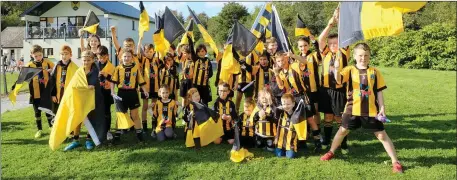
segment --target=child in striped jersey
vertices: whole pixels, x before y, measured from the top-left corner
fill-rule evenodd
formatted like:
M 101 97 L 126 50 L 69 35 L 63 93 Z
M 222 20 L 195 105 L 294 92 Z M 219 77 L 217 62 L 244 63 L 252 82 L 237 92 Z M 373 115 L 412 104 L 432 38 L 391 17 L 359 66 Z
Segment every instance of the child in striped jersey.
M 240 142 L 242 147 L 249 148 L 255 147 L 256 142 L 255 139 L 255 124 L 253 120 L 253 115 L 252 113 L 255 107 L 255 102 L 251 99 L 246 99 L 244 103 L 244 112 L 239 115 L 240 121 L 238 121 L 238 127 L 240 127 Z
M 193 69 L 194 71 L 192 79 L 193 83 L 193 86 L 198 89 L 199 93 L 201 96 L 203 104 L 208 105 L 208 104 L 211 100 L 212 102 L 211 89 L 209 85 L 209 79 L 213 76 L 212 65 L 210 60 L 206 57 L 207 51 L 206 47 L 204 44 L 200 44 L 196 49 L 196 55 L 193 54 L 192 57 L 194 60 L 194 64 Z
M 365 129 L 371 130 L 383 145 L 386 151 L 390 157 L 392 162 L 392 171 L 395 173 L 402 173 L 403 171 L 402 166 L 398 160 L 396 155 L 395 148 L 391 140 L 385 131 L 383 123 L 379 120 L 377 118 L 386 116 L 384 102 L 383 93 L 382 91 L 387 88 L 380 71 L 376 68 L 368 66 L 370 59 L 370 47 L 365 43 L 357 43 L 354 48 L 354 57 L 357 65 L 345 67 L 340 73 L 338 62 L 335 63 L 334 77 L 338 83 L 348 82 L 347 87 L 348 101 L 345 107 L 342 124 L 335 136 L 331 146 L 330 151 L 320 158 L 324 161 L 332 159 L 335 151 L 342 142 L 345 136 L 348 135 L 351 130 L 355 130 L 361 127 Z
M 276 131 L 276 125 L 277 121 L 274 119 L 274 115 L 276 107 L 273 97 L 270 91 L 266 89 L 263 89 L 258 92 L 259 95 L 256 109 L 254 110 L 253 121 L 255 125 L 256 142 L 256 146 L 260 148 L 264 148 L 269 151 L 274 151 L 274 145 L 273 143 Z
M 177 68 L 174 61 L 173 57 L 170 53 L 166 53 L 168 54 L 164 57 L 164 64 L 163 66 L 159 68 L 159 74 L 158 72 L 159 78 L 159 86 L 162 87 L 163 85 L 167 85 L 169 89 L 168 90 L 170 94 L 169 93 L 169 98 L 174 100 L 177 101 L 177 88 L 178 84 L 177 79 L 178 77 L 177 72 Z
M 275 119 L 278 119 L 278 126 L 274 142 L 275 146 L 276 146 L 275 153 L 278 157 L 283 157 L 284 155 L 288 158 L 294 158 L 297 151 L 297 145 L 298 139 L 297 134 L 292 123 L 291 123 L 290 119 L 293 113 L 295 104 L 294 99 L 294 95 L 287 93 L 282 96 L 281 100 L 282 104 L 282 109 L 277 109 Z
M 254 100 L 257 101 L 260 90 L 265 89 L 270 90 L 270 87 L 271 81 L 275 81 L 274 76 L 274 74 L 272 70 L 269 66 L 269 62 L 268 58 L 267 51 L 263 51 L 263 53 L 259 55 L 259 64 L 253 67 L 252 75 L 255 77 L 254 88 Z
M 238 117 L 237 113 L 235 109 L 235 105 L 232 101 L 228 99 L 228 95 L 230 91 L 229 88 L 229 84 L 225 82 L 221 82 L 218 87 L 218 92 L 219 96 L 216 100 L 213 107 L 215 111 L 219 113 L 220 117 L 218 121 L 222 126 L 224 131 L 224 135 L 213 143 L 218 144 L 219 144 L 223 141 L 227 141 L 230 145 L 234 143 L 234 131 L 233 126 L 235 121 Z
M 157 136 L 157 141 L 163 141 L 167 139 L 171 139 L 176 137 L 174 131 L 176 123 L 177 108 L 178 106 L 177 102 L 169 97 L 170 93 L 168 86 L 164 84 L 160 87 L 159 91 L 159 95 L 160 99 L 153 106 L 153 117 L 157 123 L 157 127 L 153 127 Z

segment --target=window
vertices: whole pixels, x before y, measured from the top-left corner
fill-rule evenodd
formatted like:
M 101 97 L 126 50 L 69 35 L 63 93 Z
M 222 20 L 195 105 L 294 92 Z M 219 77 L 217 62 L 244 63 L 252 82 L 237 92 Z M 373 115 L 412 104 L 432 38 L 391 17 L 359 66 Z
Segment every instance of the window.
M 53 48 L 43 48 L 43 56 L 44 58 L 48 58 L 49 56 L 53 56 Z
M 132 20 L 132 30 L 135 30 L 135 21 Z

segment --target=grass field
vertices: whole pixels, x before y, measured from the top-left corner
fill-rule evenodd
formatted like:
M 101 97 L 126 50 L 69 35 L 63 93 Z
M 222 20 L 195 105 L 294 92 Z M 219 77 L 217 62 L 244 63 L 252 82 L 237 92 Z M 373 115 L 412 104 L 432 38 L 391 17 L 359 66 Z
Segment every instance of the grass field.
M 12 86 L 16 81 L 18 77 L 19 73 L 17 71 L 12 74 L 9 72 L 6 73 L 7 90 L 9 94 L 10 91 L 11 93 L 11 88 Z M 1 73 L 0 78 L 0 95 L 4 96 L 5 95 L 4 86 L 4 78 L 3 73 Z M 20 92 L 24 92 L 28 91 L 28 86 L 23 86 L 20 91 Z
M 71 152 L 62 152 L 64 145 L 58 151 L 51 151 L 48 146 L 49 128 L 44 128 L 44 136 L 38 140 L 33 138 L 36 130 L 32 108 L 3 113 L 2 118 L 1 152 L 2 160 L 2 179 L 116 179 L 120 178 L 131 179 L 316 179 L 320 178 L 333 179 L 456 179 L 456 72 L 381 68 L 388 87 L 385 91 L 386 111 L 391 123 L 385 124 L 387 132 L 395 144 L 399 158 L 406 170 L 404 174 L 392 175 L 390 161 L 382 146 L 372 134 L 363 130 L 354 131 L 349 137 L 350 154 L 343 156 L 338 150 L 334 160 L 322 163 L 318 158 L 324 153 L 300 152 L 297 159 L 276 158 L 273 154 L 257 149 L 250 149 L 255 155 L 255 159 L 237 165 L 229 160 L 230 145 L 210 145 L 199 150 L 185 148 L 182 129 L 178 129 L 179 139 L 160 143 L 148 137 L 146 144 L 137 145 L 133 134 L 123 135 L 123 144 L 116 146 L 103 145 L 89 152 L 83 147 Z M 215 87 L 211 91 L 215 94 Z M 42 127 L 47 127 L 45 122 Z

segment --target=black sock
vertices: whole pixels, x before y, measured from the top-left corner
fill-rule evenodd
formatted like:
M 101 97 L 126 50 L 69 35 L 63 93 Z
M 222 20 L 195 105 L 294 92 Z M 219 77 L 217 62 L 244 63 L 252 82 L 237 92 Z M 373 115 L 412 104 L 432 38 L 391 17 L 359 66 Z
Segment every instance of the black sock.
M 74 137 L 73 135 L 73 140 L 76 141 L 80 140 L 79 139 L 79 135 L 75 135 Z
M 148 131 L 147 126 L 147 121 L 142 121 L 142 125 L 143 131 Z
M 39 121 L 37 117 L 36 124 L 38 130 L 42 130 L 42 122 L 40 118 Z
M 201 147 L 200 138 L 194 138 L 194 142 L 195 146 L 196 149 L 200 149 Z
M 323 144 L 328 145 L 330 144 L 331 138 L 333 127 L 331 126 L 329 127 L 324 127 L 324 140 Z
M 114 140 L 120 140 L 121 132 L 121 130 L 116 130 L 116 131 L 114 135 Z
M 52 117 L 47 117 L 49 127 L 51 128 L 53 125 L 52 121 Z
M 157 126 L 157 121 L 156 121 L 153 119 L 151 123 L 152 127 L 151 125 L 151 130 L 154 131 L 155 131 L 155 130 Z
M 142 129 L 136 129 L 136 134 L 137 138 L 140 142 L 144 141 L 143 133 Z

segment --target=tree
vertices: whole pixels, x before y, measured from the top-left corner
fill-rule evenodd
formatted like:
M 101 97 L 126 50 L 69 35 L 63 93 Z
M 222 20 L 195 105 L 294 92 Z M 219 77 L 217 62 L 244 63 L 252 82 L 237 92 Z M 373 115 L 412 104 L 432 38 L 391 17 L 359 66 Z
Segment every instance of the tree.
M 2 1 L 1 6 L 1 16 L 2 14 L 1 21 L 1 30 L 3 31 L 6 27 L 11 26 L 24 26 L 25 22 L 21 20 L 20 21 L 20 16 L 24 11 L 33 6 L 36 2 L 32 1 Z
M 213 17 L 214 19 L 214 26 L 213 23 L 212 23 L 208 30 L 211 35 L 213 36 L 214 40 L 220 44 L 224 44 L 226 41 L 229 34 L 228 34 L 235 21 L 234 22 L 235 19 L 239 21 L 239 22 L 243 24 L 247 19 L 250 16 L 246 7 L 238 3 L 234 2 L 230 2 L 225 4 L 224 5 L 224 6 L 217 16 Z M 250 28 L 249 26 L 246 28 Z

